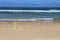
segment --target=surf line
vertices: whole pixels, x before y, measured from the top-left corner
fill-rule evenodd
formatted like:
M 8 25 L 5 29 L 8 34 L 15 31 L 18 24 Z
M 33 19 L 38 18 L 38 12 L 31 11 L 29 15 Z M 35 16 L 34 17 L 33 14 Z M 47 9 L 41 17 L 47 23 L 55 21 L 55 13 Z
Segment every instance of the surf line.
M 0 12 L 60 12 L 60 10 L 0 10 Z

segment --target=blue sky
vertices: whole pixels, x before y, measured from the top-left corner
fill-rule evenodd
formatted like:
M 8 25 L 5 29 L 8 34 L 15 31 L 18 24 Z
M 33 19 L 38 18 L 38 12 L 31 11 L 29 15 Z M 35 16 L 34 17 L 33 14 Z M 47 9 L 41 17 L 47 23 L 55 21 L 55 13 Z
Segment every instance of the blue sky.
M 0 0 L 0 7 L 60 7 L 60 0 Z

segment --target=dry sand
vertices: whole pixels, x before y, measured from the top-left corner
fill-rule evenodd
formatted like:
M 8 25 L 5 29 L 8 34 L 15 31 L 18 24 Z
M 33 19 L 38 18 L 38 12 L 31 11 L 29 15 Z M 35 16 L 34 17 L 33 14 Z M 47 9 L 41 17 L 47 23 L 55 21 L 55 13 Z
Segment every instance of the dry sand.
M 13 22 L 0 22 L 0 40 L 60 40 L 60 23 L 56 23 L 54 22 L 52 23 L 53 22 L 49 23 L 37 22 L 17 22 L 17 29 L 14 29 L 13 26 Z

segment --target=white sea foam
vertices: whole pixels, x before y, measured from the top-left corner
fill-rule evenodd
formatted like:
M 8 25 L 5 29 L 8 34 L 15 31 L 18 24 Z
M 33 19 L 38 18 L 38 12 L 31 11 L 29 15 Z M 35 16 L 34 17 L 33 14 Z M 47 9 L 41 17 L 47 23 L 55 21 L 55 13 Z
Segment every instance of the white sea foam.
M 60 12 L 60 10 L 54 10 L 50 9 L 52 10 L 0 10 L 0 12 Z
M 33 19 L 0 19 L 0 21 L 45 21 L 43 22 L 52 21 L 55 19 L 53 18 L 35 18 Z

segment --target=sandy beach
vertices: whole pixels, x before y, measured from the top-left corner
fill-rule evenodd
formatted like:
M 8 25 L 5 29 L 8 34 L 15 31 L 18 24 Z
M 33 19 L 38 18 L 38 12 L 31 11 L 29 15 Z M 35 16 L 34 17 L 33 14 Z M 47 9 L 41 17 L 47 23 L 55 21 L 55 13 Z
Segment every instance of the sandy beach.
M 13 22 L 0 22 L 0 40 L 60 40 L 60 23 L 54 22 L 52 22 L 48 23 L 50 22 L 46 23 L 48 22 L 43 23 L 45 22 L 17 22 L 17 29 L 14 29 L 14 27 Z

